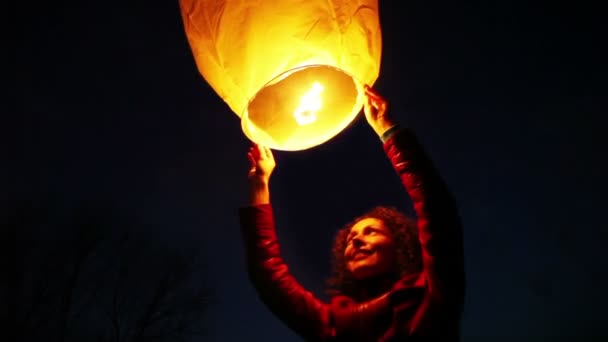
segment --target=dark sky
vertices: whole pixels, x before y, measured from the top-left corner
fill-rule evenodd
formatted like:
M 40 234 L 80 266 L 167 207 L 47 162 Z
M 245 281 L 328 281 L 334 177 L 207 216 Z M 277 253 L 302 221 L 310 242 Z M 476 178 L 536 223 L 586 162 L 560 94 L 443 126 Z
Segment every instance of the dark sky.
M 381 71 L 375 88 L 386 97 L 396 118 L 416 132 L 458 200 L 464 226 L 468 289 L 463 323 L 463 341 L 474 341 L 476 336 L 517 336 L 533 341 L 535 336 L 607 336 L 608 306 L 605 243 L 608 239 L 608 226 L 605 220 L 605 138 L 601 115 L 605 115 L 601 73 L 606 61 L 600 57 L 599 20 L 594 20 L 594 9 L 572 4 L 486 1 L 475 4 L 446 3 L 431 1 L 382 1 L 383 52 Z M 150 224 L 148 235 L 179 249 L 198 245 L 207 257 L 208 280 L 215 290 L 217 302 L 208 325 L 211 341 L 236 341 L 252 335 L 262 340 L 295 341 L 299 340 L 263 307 L 246 277 L 236 209 L 245 203 L 248 141 L 240 129 L 240 121 L 199 75 L 184 33 L 177 1 L 85 1 L 24 3 L 17 10 L 16 82 L 13 86 L 19 118 L 25 119 L 26 129 L 15 131 L 20 151 L 10 155 L 19 167 L 10 195 L 12 200 L 50 201 L 57 210 L 69 212 L 84 202 L 108 202 L 142 224 Z M 329 250 L 335 229 L 375 204 L 391 204 L 411 213 L 410 203 L 372 130 L 361 116 L 352 126 L 322 146 L 300 152 L 275 152 L 278 165 L 272 180 L 272 193 L 283 254 L 293 273 L 302 283 L 322 297 L 323 282 L 329 271 Z

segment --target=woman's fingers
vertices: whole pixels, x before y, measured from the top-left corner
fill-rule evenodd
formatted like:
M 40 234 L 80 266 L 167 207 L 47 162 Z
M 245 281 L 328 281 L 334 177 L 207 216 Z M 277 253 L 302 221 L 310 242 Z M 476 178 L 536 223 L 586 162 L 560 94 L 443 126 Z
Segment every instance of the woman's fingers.
M 252 155 L 256 160 L 261 158 L 262 157 L 262 153 L 261 153 L 259 145 L 255 144 L 252 144 L 254 145 L 250 148 L 250 152 Z
M 251 152 L 248 152 L 247 155 L 249 161 L 252 168 L 256 167 L 257 162 L 256 161 L 256 160 Z
M 382 99 L 380 95 L 373 90 L 372 88 L 367 85 L 365 85 L 364 90 L 366 95 L 372 99 L 379 100 L 381 100 Z
M 252 162 L 257 163 L 257 161 L 262 160 L 274 160 L 273 154 L 271 149 L 267 147 L 257 144 L 254 143 L 252 147 L 251 146 L 248 153 L 248 157 L 251 163 Z
M 366 93 L 368 102 L 370 106 L 371 106 L 378 109 L 384 109 L 386 106 L 386 101 L 382 96 L 377 93 L 370 87 L 366 85 L 364 88 Z
M 262 148 L 264 152 L 264 155 L 267 159 L 272 160 L 273 160 L 273 154 L 270 148 L 263 146 Z

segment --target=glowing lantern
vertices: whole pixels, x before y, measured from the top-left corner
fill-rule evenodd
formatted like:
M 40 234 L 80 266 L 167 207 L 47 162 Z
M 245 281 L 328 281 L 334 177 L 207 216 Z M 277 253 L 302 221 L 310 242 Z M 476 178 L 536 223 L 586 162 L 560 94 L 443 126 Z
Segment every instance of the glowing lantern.
M 216 92 L 240 118 L 243 131 L 250 140 L 278 150 L 301 150 L 322 144 L 336 135 L 350 124 L 360 111 L 364 100 L 363 84 L 373 85 L 379 74 L 381 54 L 381 31 L 379 21 L 377 0 L 334 1 L 298 0 L 233 0 L 179 0 L 186 34 L 200 73 Z

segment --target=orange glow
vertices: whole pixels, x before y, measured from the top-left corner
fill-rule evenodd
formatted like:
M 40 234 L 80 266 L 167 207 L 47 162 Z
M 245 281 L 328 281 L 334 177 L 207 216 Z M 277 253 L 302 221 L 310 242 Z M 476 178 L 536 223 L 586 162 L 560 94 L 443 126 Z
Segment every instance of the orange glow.
M 324 89 L 322 85 L 318 82 L 314 82 L 311 87 L 312 88 L 301 97 L 300 106 L 295 110 L 294 115 L 296 120 L 299 125 L 306 125 L 314 123 L 317 119 L 316 115 L 318 111 L 322 108 L 322 100 L 320 95 Z
M 250 140 L 273 149 L 288 151 L 303 150 L 322 144 L 338 134 L 350 124 L 361 110 L 364 100 L 363 85 L 373 85 L 379 75 L 382 45 L 378 0 L 291 0 L 269 1 L 217 0 L 179 0 L 185 32 L 199 72 L 217 94 L 241 120 L 241 129 Z

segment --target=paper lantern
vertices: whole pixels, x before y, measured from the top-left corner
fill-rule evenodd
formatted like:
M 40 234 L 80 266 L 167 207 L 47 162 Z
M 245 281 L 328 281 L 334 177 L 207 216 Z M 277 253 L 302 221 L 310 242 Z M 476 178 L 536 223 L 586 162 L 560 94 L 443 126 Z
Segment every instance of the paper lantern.
M 349 125 L 361 110 L 364 99 L 363 84 L 372 85 L 378 77 L 381 57 L 381 31 L 379 21 L 377 0 L 340 1 L 290 0 L 179 0 L 186 34 L 200 73 L 214 90 L 240 118 L 243 131 L 249 139 L 274 149 L 290 151 L 306 149 L 326 142 Z

